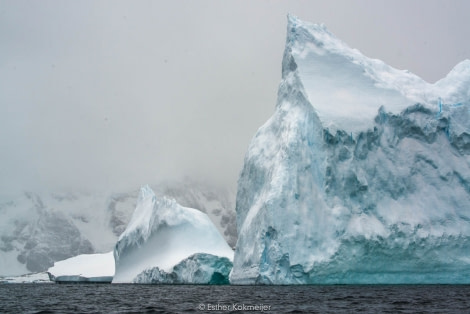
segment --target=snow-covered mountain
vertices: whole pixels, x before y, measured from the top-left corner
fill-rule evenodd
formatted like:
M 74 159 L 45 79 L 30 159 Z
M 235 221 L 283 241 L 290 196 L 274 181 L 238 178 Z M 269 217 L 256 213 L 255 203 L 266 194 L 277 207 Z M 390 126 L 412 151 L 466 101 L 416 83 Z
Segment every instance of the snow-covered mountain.
M 470 283 L 470 60 L 461 62 L 443 79 L 434 84 L 429 84 L 410 72 L 397 70 L 378 60 L 369 59 L 339 40 L 323 26 L 304 22 L 289 15 L 286 45 L 282 67 L 282 76 L 275 113 L 257 132 L 248 149 L 239 181 L 236 202 L 238 239 L 230 282 L 238 284 L 266 283 L 271 284 L 322 283 Z
M 76 192 L 56 194 L 52 193 L 42 194 L 29 192 L 20 194 L 15 197 L 0 200 L 0 275 L 18 275 L 46 270 L 53 265 L 54 261 L 58 261 L 81 254 L 104 253 L 112 250 L 118 238 L 125 229 L 135 208 L 138 194 L 138 186 L 134 191 L 115 193 L 82 193 Z M 232 247 L 236 241 L 236 229 L 234 203 L 235 195 L 234 191 L 194 180 L 188 179 L 181 182 L 162 182 L 151 185 L 158 195 L 171 197 L 184 206 L 195 208 L 207 213 L 220 232 Z

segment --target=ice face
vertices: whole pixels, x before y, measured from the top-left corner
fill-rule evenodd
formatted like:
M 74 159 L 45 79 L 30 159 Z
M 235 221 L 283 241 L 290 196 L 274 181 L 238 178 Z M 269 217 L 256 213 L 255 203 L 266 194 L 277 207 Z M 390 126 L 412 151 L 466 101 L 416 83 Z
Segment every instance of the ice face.
M 233 252 L 206 214 L 197 210 L 180 206 L 173 200 L 165 198 L 157 198 L 154 193 L 148 186 L 144 186 L 141 190 L 135 211 L 128 226 L 119 239 L 115 247 L 114 253 L 116 265 L 116 273 L 112 283 L 133 282 L 137 275 L 148 269 L 158 267 L 161 271 L 170 272 L 174 266 L 195 253 L 204 253 L 233 259 Z
M 239 236 L 230 281 L 237 284 L 370 283 L 470 283 L 470 120 L 469 112 L 470 62 L 461 62 L 445 79 L 430 85 L 409 72 L 396 70 L 377 60 L 372 60 L 349 48 L 321 26 L 305 23 L 290 16 L 283 65 L 283 74 L 275 113 L 258 131 L 250 144 L 239 179 L 236 205 Z

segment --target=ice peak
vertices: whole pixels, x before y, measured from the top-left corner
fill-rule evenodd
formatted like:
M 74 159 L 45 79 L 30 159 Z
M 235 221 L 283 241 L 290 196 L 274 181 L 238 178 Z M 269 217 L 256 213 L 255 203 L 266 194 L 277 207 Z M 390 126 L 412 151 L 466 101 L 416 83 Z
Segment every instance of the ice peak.
M 428 83 L 416 75 L 408 71 L 396 69 L 379 60 L 366 57 L 359 50 L 351 48 L 335 36 L 322 24 L 314 24 L 302 21 L 290 13 L 288 19 L 287 37 L 283 65 L 283 80 L 285 81 L 291 72 L 296 72 L 299 79 L 291 84 L 301 84 L 309 101 L 314 108 L 322 123 L 323 127 L 331 131 L 340 130 L 357 134 L 371 128 L 380 107 L 383 106 L 386 112 L 397 114 L 409 106 L 419 103 L 431 110 L 436 110 L 440 101 L 450 104 L 464 103 L 470 99 L 470 61 L 466 60 L 460 63 L 451 71 L 447 77 L 434 84 Z
M 457 80 L 458 81 L 462 82 L 463 81 L 469 81 L 470 79 L 470 61 L 469 59 L 465 59 L 459 63 L 448 73 L 446 77 L 438 81 L 435 85 L 451 84 L 455 84 Z
M 303 21 L 293 14 L 289 13 L 287 16 L 288 22 L 288 28 L 290 29 L 300 27 L 310 27 L 324 32 L 329 33 L 328 29 L 324 23 L 311 23 Z
M 138 200 L 139 202 L 149 198 L 155 198 L 155 194 L 153 190 L 151 189 L 149 185 L 145 185 L 141 187 L 139 194 Z
M 300 22 L 300 21 L 297 16 L 291 13 L 288 13 L 287 15 L 288 25 L 294 24 Z
M 449 104 L 457 104 L 468 103 L 470 100 L 470 60 L 467 59 L 457 64 L 451 71 L 450 71 L 446 77 L 436 82 L 434 85 L 436 92 L 439 96 L 443 98 L 443 102 Z

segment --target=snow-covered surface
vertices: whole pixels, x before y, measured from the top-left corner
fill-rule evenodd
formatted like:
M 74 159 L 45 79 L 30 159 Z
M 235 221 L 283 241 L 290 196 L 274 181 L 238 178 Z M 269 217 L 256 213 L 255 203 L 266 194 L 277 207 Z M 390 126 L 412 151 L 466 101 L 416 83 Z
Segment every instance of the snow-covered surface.
M 19 276 L 0 276 L 0 283 L 21 283 L 19 284 L 26 283 L 53 283 L 50 279 L 48 274 L 46 273 L 48 272 L 41 272 L 39 273 L 32 273 Z
M 443 103 L 455 104 L 468 101 L 470 93 L 468 88 L 470 80 L 470 60 L 466 60 L 459 64 L 443 79 L 433 84 L 428 83 L 409 71 L 395 69 L 379 60 L 367 58 L 357 50 L 351 48 L 328 31 L 324 25 L 312 24 L 301 21 L 290 15 L 289 20 L 289 34 L 287 46 L 298 67 L 298 73 L 309 99 L 321 121 L 323 126 L 329 128 L 331 133 L 335 133 L 339 129 L 349 132 L 357 133 L 373 126 L 373 121 L 379 107 L 384 106 L 386 111 L 397 114 L 409 106 L 418 103 L 424 104 L 430 109 L 437 110 L 440 97 Z
M 104 254 L 85 254 L 76 256 L 59 262 L 55 262 L 53 267 L 49 268 L 48 272 L 56 278 L 64 277 L 73 278 L 95 279 L 114 276 L 115 270 L 115 265 L 113 253 L 112 251 Z
M 275 113 L 258 131 L 248 149 L 239 181 L 236 201 L 238 240 L 230 280 L 236 284 L 273 283 L 278 284 L 323 283 L 470 283 L 470 61 L 465 61 L 456 66 L 446 78 L 434 84 L 428 84 L 413 74 L 393 69 L 380 61 L 366 58 L 337 39 L 322 26 L 306 23 L 289 16 L 286 45 L 282 67 L 282 76 Z
M 233 252 L 207 215 L 195 209 L 182 207 L 173 200 L 163 197 L 158 199 L 149 186 L 144 186 L 141 190 L 135 211 L 126 229 L 120 237 L 115 247 L 114 253 L 116 265 L 116 273 L 112 283 L 132 282 L 136 276 L 145 270 L 157 267 L 168 273 L 177 264 L 195 253 L 205 253 L 233 259 Z

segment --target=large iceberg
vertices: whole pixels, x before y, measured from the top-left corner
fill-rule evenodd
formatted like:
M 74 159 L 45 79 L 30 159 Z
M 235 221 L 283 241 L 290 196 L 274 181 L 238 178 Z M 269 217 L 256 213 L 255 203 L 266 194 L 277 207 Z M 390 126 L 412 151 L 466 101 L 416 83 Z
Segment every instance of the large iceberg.
M 397 70 L 378 60 L 369 59 L 339 40 L 322 25 L 310 24 L 289 15 L 286 44 L 282 67 L 282 76 L 275 113 L 258 131 L 250 144 L 239 179 L 236 206 L 239 235 L 230 280 L 236 284 L 371 283 L 470 283 L 470 60 L 462 61 L 442 80 L 431 85 L 408 71 Z
M 159 282 L 156 273 L 163 273 L 162 277 L 175 272 L 179 272 L 178 268 L 186 264 L 194 266 L 190 272 L 206 271 L 211 264 L 215 267 L 212 273 L 218 273 L 219 265 L 227 260 L 231 262 L 233 258 L 233 251 L 229 246 L 207 215 L 195 209 L 182 207 L 173 200 L 163 197 L 158 199 L 149 186 L 143 186 L 140 192 L 136 208 L 126 229 L 122 234 L 115 246 L 114 253 L 116 271 L 112 283 L 129 283 L 133 282 L 148 283 L 154 283 Z M 219 261 L 203 256 L 195 259 L 190 257 L 195 254 L 205 254 L 215 256 Z M 190 274 L 183 278 L 191 278 Z M 169 281 L 160 280 L 165 284 Z M 188 261 L 194 260 L 195 264 Z M 184 283 L 194 283 L 185 281 Z

